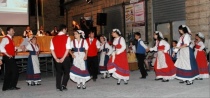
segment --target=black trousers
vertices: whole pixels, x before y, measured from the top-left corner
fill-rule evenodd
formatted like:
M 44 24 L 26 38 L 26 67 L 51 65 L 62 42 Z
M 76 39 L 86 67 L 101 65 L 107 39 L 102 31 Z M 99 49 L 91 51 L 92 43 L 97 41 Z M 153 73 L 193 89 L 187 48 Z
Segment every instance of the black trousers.
M 62 84 L 64 86 L 67 86 L 67 83 L 69 79 L 69 75 L 71 62 L 70 61 L 70 57 L 67 56 L 62 63 L 59 63 L 55 62 L 56 74 L 56 86 L 57 88 L 61 88 Z
M 3 56 L 3 60 L 5 64 L 5 70 L 4 81 L 2 90 L 6 90 L 12 88 L 12 87 L 16 87 L 17 85 L 19 75 L 18 70 L 18 65 L 17 67 L 16 62 L 14 58 L 15 57 L 10 58 L 6 56 Z
M 91 57 L 87 57 L 87 67 L 90 75 L 93 76 L 93 79 L 97 79 L 98 71 L 99 69 L 98 56 L 95 56 Z
M 138 66 L 140 70 L 142 77 L 146 77 L 147 73 L 145 69 L 144 62 L 145 58 L 145 54 L 140 54 L 136 53 L 136 55 L 138 62 Z

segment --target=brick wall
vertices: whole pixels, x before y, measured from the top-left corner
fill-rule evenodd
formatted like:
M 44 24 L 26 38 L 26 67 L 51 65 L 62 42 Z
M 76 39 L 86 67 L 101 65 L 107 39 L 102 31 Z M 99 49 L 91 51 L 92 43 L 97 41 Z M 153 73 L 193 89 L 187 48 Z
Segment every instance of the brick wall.
M 40 23 L 40 25 L 44 25 L 44 26 L 45 30 L 47 31 L 51 31 L 55 25 L 60 25 L 58 24 L 64 23 L 64 17 L 62 16 L 60 16 L 60 6 L 59 8 L 60 3 L 59 0 L 44 0 L 43 4 L 44 3 L 43 7 L 44 5 L 43 11 L 44 9 L 44 24 L 43 23 L 43 18 L 41 17 L 39 17 Z M 30 16 L 30 26 L 33 31 L 37 31 L 37 27 L 35 26 L 37 26 L 36 17 L 34 16 Z M 15 30 L 16 34 L 15 32 L 15 35 L 22 35 L 24 30 L 25 30 L 25 26 L 13 26 Z M 4 31 L 5 33 L 6 31 L 6 27 L 8 26 L 0 26 Z M 34 32 L 35 34 L 37 33 L 35 32 Z
M 205 35 L 205 39 L 206 39 L 205 45 L 208 49 L 209 52 L 210 48 L 210 26 L 209 28 L 210 20 L 210 0 L 186 0 L 186 4 L 185 2 L 186 8 L 186 23 L 189 27 L 191 30 L 193 34 L 193 40 L 194 38 L 196 33 L 201 32 Z

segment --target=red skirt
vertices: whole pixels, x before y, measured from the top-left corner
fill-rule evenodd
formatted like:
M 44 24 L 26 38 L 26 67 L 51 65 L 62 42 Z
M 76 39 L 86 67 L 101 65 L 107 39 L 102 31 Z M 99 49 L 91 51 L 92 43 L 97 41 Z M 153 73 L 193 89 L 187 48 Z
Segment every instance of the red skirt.
M 157 57 L 154 65 L 154 69 L 156 76 L 156 78 L 170 79 L 174 79 L 176 75 L 176 66 L 175 68 L 174 63 L 171 58 L 169 54 L 168 53 L 164 53 L 165 57 L 165 59 L 167 67 L 165 68 L 158 69 L 157 66 Z
M 196 60 L 198 66 L 199 72 L 199 74 L 205 74 L 209 75 L 208 64 L 208 63 L 205 52 L 203 51 L 197 51 Z M 200 78 L 204 78 L 206 77 L 202 77 Z
M 112 62 L 112 58 L 111 56 L 108 62 L 107 67 L 107 68 L 109 72 L 110 73 L 114 73 L 111 75 L 115 78 L 120 79 L 124 79 L 128 80 L 130 75 L 129 67 L 127 57 L 127 55 L 125 51 L 120 54 L 116 55 L 115 54 L 115 58 L 114 62 Z

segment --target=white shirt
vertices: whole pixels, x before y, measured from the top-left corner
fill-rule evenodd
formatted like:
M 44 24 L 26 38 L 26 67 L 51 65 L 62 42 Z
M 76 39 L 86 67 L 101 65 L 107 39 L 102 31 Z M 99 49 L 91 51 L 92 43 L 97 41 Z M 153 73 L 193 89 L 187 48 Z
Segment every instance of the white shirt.
M 28 45 L 27 43 L 26 49 L 30 51 L 34 51 L 31 45 L 32 44 L 36 52 L 40 51 L 39 50 L 39 47 L 38 46 L 31 43 L 29 43 Z
M 37 36 L 44 36 L 44 33 L 43 35 L 44 31 L 42 30 L 38 30 L 40 31 L 37 31 Z M 42 35 L 41 32 L 41 31 L 42 31 Z
M 27 32 L 31 34 L 29 35 L 33 35 L 33 32 L 30 30 Z M 23 34 L 23 36 L 26 36 L 26 31 L 28 30 L 25 30 Z
M 77 47 L 75 48 L 81 48 L 82 42 L 82 40 L 84 40 L 83 47 L 86 49 L 84 50 L 88 50 L 89 47 L 86 40 L 84 39 L 80 39 L 80 41 L 79 43 L 77 39 L 74 39 L 75 43 L 75 47 L 74 46 L 73 41 L 71 41 L 71 49 Z
M 203 42 L 201 41 L 196 44 L 199 45 L 201 47 L 197 50 L 202 51 L 205 47 L 205 46 Z
M 188 47 L 190 44 L 191 40 L 191 36 L 190 35 L 186 33 L 187 34 L 182 35 L 179 40 L 177 44 L 177 47 L 181 47 L 182 42 L 182 38 L 185 45 L 186 44 Z M 175 48 L 177 49 L 174 49 L 174 52 L 178 52 L 179 49 Z
M 120 45 L 123 46 L 119 49 L 116 49 L 116 54 L 119 54 L 125 51 L 126 49 L 126 45 L 125 40 L 122 36 L 121 39 L 120 38 L 120 37 L 116 38 L 115 38 L 113 42 L 113 45 L 117 45 L 119 40 L 120 39 Z M 112 49 L 115 50 L 115 49 L 116 48 Z
M 1 42 L 0 47 L 1 45 L 0 50 L 2 53 L 6 53 L 5 46 L 10 43 L 9 42 L 8 38 L 4 37 Z M 12 39 L 12 35 L 11 37 L 8 33 L 7 36 L 11 39 Z
M 136 49 L 135 45 L 132 45 L 132 47 L 130 46 L 128 48 L 128 52 L 131 50 L 129 48 L 131 47 L 132 49 L 131 52 L 136 53 Z
M 158 49 L 158 45 L 159 43 L 159 46 L 165 46 L 164 51 L 164 53 L 168 53 L 169 48 L 170 50 L 170 45 L 168 44 L 169 43 L 164 40 L 162 40 L 158 43 L 158 41 L 156 41 L 156 45 L 152 48 L 150 48 L 150 51 L 158 51 L 158 50 L 157 47 Z
M 109 50 L 107 54 L 107 55 L 111 55 L 111 54 L 113 51 L 112 47 L 106 42 L 106 43 L 100 46 L 100 50 L 99 51 L 103 50 L 104 49 L 104 45 L 105 45 L 105 49 L 106 48 Z
M 140 40 L 140 45 L 143 46 L 146 50 L 148 48 L 141 39 L 142 38 L 138 39 L 138 43 Z
M 67 38 L 66 49 L 71 49 L 71 45 L 70 42 L 70 40 L 71 42 L 70 37 Z M 51 38 L 50 46 L 50 50 L 54 50 L 54 46 Z M 59 31 L 58 35 L 62 35 L 66 33 L 60 32 Z
M 96 44 L 97 49 L 101 48 L 100 47 L 100 43 L 97 39 Z M 94 38 L 89 38 L 89 39 L 90 45 L 92 41 L 93 43 Z

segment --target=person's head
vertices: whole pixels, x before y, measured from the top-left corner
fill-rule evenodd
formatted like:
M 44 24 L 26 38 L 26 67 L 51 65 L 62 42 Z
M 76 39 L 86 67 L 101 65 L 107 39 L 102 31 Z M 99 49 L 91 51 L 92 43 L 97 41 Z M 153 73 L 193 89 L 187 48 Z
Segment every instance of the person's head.
M 57 30 L 57 26 L 54 26 L 54 30 Z
M 27 25 L 26 30 L 30 30 L 30 26 L 28 26 Z
M 128 44 L 133 45 L 133 41 L 129 41 L 131 42 Z
M 14 36 L 14 32 L 15 34 L 13 27 L 7 27 L 7 32 L 10 36 Z
M 175 40 L 173 40 L 172 45 L 174 47 L 176 47 L 178 42 Z
M 100 42 L 103 43 L 107 42 L 107 38 L 103 35 L 101 35 L 100 38 Z
M 186 34 L 186 33 L 191 34 L 191 31 L 188 26 L 184 25 L 180 25 L 178 28 L 179 32 L 181 35 Z
M 37 42 L 37 38 L 34 36 L 32 36 L 31 40 L 30 38 L 31 43 L 36 44 Z
M 65 33 L 67 33 L 67 26 L 63 24 L 62 24 L 60 25 L 59 26 L 59 31 Z
M 160 41 L 163 39 L 164 39 L 163 34 L 159 31 L 155 31 L 153 35 L 154 39 Z
M 117 37 L 121 36 L 122 34 L 119 29 L 113 29 L 112 32 L 112 37 L 116 38 Z
M 204 35 L 200 32 L 198 32 L 195 36 L 195 40 L 199 42 L 200 41 L 204 42 L 205 40 L 205 39 Z
M 42 26 L 40 26 L 40 30 L 44 30 L 44 27 Z
M 91 30 L 89 32 L 89 38 L 94 38 L 95 36 L 95 32 Z
M 136 40 L 140 39 L 141 37 L 141 36 L 140 32 L 136 32 L 134 35 Z
M 74 30 L 74 35 L 75 39 L 85 38 L 85 34 L 84 31 L 80 30 L 76 30 L 75 32 Z

